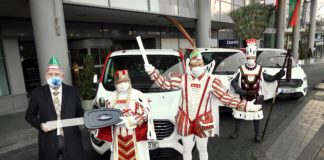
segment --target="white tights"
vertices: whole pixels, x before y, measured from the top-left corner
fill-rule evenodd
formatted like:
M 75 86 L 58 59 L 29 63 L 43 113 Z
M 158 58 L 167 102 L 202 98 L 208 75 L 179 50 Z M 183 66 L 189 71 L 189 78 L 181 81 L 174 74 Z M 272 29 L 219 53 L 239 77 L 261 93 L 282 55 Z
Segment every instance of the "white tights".
M 199 159 L 202 160 L 208 160 L 208 151 L 207 149 L 208 137 L 206 138 L 201 138 L 197 136 L 193 135 L 189 135 L 191 136 L 182 137 L 182 140 L 184 149 L 183 156 L 183 160 L 192 160 L 192 150 L 195 144 L 196 141 L 197 145 L 197 148 L 199 152 Z

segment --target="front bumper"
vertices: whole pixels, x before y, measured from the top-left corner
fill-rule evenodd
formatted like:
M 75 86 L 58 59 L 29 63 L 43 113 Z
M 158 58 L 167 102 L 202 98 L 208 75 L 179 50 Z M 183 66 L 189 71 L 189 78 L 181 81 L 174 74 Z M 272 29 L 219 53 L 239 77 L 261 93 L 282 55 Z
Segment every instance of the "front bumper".
M 169 121 L 167 120 L 154 120 L 154 125 L 157 136 L 159 149 L 154 150 L 150 150 L 150 154 L 151 152 L 153 157 L 168 157 L 172 156 L 176 153 L 178 154 L 182 154 L 183 152 L 183 147 L 181 143 L 178 141 L 182 138 L 176 133 L 175 125 Z M 95 136 L 97 131 L 91 131 L 90 136 L 90 138 L 92 146 L 96 152 L 102 155 L 110 149 L 111 143 L 97 139 Z

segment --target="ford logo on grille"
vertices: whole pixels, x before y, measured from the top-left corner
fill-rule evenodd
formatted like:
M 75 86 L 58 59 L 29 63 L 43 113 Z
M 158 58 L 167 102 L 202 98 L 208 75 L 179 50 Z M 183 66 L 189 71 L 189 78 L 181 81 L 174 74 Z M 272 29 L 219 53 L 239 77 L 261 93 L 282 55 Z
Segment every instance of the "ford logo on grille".
M 97 120 L 102 121 L 106 121 L 112 119 L 112 116 L 108 114 L 105 114 L 97 116 Z

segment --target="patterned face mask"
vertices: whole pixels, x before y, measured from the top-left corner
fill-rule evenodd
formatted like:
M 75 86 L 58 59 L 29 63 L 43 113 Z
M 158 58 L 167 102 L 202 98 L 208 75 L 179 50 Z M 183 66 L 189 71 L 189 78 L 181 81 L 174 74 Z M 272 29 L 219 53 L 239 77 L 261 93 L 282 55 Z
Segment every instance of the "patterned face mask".
M 62 84 L 62 78 L 60 77 L 55 76 L 53 77 L 52 77 L 48 79 L 47 80 L 47 84 L 52 88 L 59 88 Z

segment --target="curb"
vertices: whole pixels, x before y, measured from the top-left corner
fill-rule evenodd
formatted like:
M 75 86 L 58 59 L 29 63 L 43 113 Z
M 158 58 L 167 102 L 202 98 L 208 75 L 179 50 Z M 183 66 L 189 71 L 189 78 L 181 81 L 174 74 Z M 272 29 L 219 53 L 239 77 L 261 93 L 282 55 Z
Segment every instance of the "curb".
M 318 84 L 313 88 L 316 90 L 320 91 L 324 91 L 324 83 L 320 83 Z M 323 82 L 323 81 L 322 80 L 322 82 Z
M 304 149 L 300 154 L 297 160 L 314 160 L 319 158 L 319 159 L 323 158 L 321 154 L 323 154 L 324 152 L 322 149 L 324 144 L 324 127 L 322 124 L 322 126 L 315 136 L 314 136 L 310 142 Z

